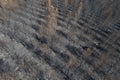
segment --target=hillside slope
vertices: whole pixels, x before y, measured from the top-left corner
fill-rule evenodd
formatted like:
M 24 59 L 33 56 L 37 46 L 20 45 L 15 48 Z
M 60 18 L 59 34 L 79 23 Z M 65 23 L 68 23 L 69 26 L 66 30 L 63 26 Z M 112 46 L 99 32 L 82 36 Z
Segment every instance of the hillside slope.
M 112 1 L 114 0 L 9 0 L 12 2 L 0 2 L 0 80 L 120 80 L 120 14 L 120 1 L 118 0 Z M 3 1 L 10 1 L 8 0 L 0 0 Z

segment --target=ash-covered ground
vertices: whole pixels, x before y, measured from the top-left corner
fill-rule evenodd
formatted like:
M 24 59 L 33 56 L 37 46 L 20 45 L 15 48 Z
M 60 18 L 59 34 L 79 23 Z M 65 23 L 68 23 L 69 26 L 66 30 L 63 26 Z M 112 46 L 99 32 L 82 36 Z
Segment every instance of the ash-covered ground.
M 120 4 L 120 0 L 0 0 L 0 80 L 120 80 Z

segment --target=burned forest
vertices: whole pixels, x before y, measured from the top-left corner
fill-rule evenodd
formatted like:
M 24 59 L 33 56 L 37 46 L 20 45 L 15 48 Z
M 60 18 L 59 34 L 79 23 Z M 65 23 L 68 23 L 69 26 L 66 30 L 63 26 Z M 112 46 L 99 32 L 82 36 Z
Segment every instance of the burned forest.
M 120 80 L 120 0 L 0 0 L 0 80 Z

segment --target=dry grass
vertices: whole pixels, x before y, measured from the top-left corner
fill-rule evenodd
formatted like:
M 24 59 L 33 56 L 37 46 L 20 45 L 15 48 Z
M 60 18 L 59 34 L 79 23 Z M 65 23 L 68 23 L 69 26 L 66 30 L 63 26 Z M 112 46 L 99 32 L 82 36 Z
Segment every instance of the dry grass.
M 4 13 L 2 12 L 0 12 L 0 23 L 2 23 L 3 24 L 6 19 L 6 17 Z
M 83 6 L 83 2 L 80 2 L 79 4 L 79 8 L 78 6 L 77 10 L 75 14 L 74 21 L 72 22 L 73 26 L 71 29 L 71 30 L 75 30 L 74 29 L 77 24 L 77 22 L 81 14 L 81 13 Z M 71 31 L 70 30 L 70 32 L 71 32 Z
M 48 9 L 48 14 L 49 12 L 48 19 L 48 24 L 50 33 L 54 33 L 55 29 L 55 28 L 57 25 L 57 18 L 56 20 L 57 14 L 58 16 L 57 9 L 51 4 L 51 0 L 47 0 L 49 1 L 48 4 L 49 4 Z
M 57 9 L 52 5 L 51 0 L 47 0 L 47 5 L 46 3 L 48 15 L 47 16 L 46 23 L 47 21 L 47 26 L 43 24 L 39 24 L 41 25 L 41 31 L 40 31 L 43 35 L 50 36 L 54 35 L 56 31 L 57 21 L 56 16 L 57 18 L 58 12 L 57 14 Z
M 66 8 L 68 5 L 68 0 L 66 0 L 64 2 Z
M 74 21 L 76 22 L 72 24 L 75 25 L 76 25 L 76 23 L 78 20 L 81 14 L 81 13 L 83 6 L 83 2 L 80 2 L 79 6 L 75 15 Z
M 6 8 L 13 9 L 17 6 L 16 1 L 12 0 L 1 0 L 0 3 L 0 4 L 2 8 Z
M 71 68 L 75 67 L 74 66 L 77 62 L 77 58 L 72 54 L 68 52 L 69 53 L 65 53 L 70 57 L 70 60 L 67 62 L 66 67 Z
M 102 11 L 101 15 L 107 18 L 104 19 L 103 25 L 102 23 L 103 26 L 108 25 L 111 23 L 113 19 L 113 15 L 115 15 L 114 11 L 113 13 L 114 9 L 113 11 L 113 5 L 110 3 L 113 3 L 107 0 L 101 0 L 100 3 L 102 6 L 101 5 Z
M 79 7 L 77 8 L 77 11 L 75 12 L 75 17 L 72 16 L 71 14 L 68 17 L 71 16 L 70 18 L 73 18 L 73 21 L 71 22 L 72 23 L 72 27 L 70 29 L 68 33 L 70 36 L 74 36 L 76 32 L 75 30 L 77 25 L 77 22 L 80 16 L 81 16 L 81 12 L 83 8 L 83 2 L 81 2 L 79 3 Z M 69 19 L 69 18 L 68 19 Z
M 24 0 L 0 0 L 0 6 L 4 9 L 5 8 L 9 8 L 7 9 L 13 10 L 20 5 L 23 4 Z
M 111 54 L 109 53 L 113 54 L 114 52 L 113 47 L 111 46 L 107 47 L 110 49 L 107 53 L 102 53 L 100 57 L 98 58 L 100 59 L 95 62 L 95 68 L 94 69 L 89 71 L 90 70 L 86 70 L 86 74 L 82 77 L 85 78 L 87 76 L 91 75 L 94 71 L 98 70 L 103 66 L 106 64 L 109 59 L 109 57 L 108 53 Z M 116 32 L 115 32 L 109 37 L 108 41 L 107 41 L 104 43 L 111 42 L 111 44 L 113 44 L 117 38 L 118 36 L 117 37 Z M 112 74 L 110 75 L 105 76 L 104 80 L 118 80 L 116 78 L 118 77 L 114 77 L 116 76 Z
M 106 80 L 118 80 L 115 75 L 110 74 L 112 75 L 108 75 L 103 79 Z
M 101 58 L 97 61 L 96 61 L 95 65 L 96 69 L 98 69 L 104 65 L 104 63 L 105 65 L 108 59 L 108 55 L 105 53 L 104 53 L 99 57 Z
M 16 75 L 15 74 L 7 73 L 5 74 L 0 74 L 0 80 L 16 80 L 16 76 L 15 78 Z
M 106 25 L 110 24 L 110 22 L 111 22 L 113 18 L 113 13 L 114 15 L 113 10 L 113 9 L 109 7 L 110 8 L 108 8 L 105 10 L 104 11 L 102 14 L 102 15 L 107 17 L 106 18 L 104 21 L 103 26 Z
M 92 48 L 86 48 L 88 49 L 84 50 L 84 54 L 82 54 L 86 57 L 88 57 L 92 54 L 93 50 Z
M 40 51 L 41 49 L 43 53 L 48 53 L 50 52 L 50 49 L 48 45 L 46 44 L 42 44 L 40 47 Z M 43 55 L 45 54 L 41 54 Z
M 17 8 L 21 5 L 24 4 L 25 0 L 0 0 L 0 20 L 4 20 L 3 21 L 6 19 L 5 10 L 6 9 L 10 11 L 14 12 L 16 8 Z
M 55 7 L 51 5 L 48 9 L 49 14 L 48 17 L 48 25 L 50 33 L 53 34 L 55 33 L 57 24 L 57 19 L 56 18 L 58 13 L 57 12 L 57 11 Z
M 72 11 L 69 11 L 65 20 L 67 24 L 68 24 L 68 22 L 72 19 L 73 15 L 72 17 Z M 67 27 L 68 27 L 68 26 L 67 25 Z

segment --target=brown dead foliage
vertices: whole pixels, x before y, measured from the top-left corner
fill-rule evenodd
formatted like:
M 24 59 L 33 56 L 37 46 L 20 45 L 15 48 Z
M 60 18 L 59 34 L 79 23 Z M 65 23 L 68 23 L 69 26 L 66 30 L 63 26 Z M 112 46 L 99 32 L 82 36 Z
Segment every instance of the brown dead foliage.
M 24 0 L 0 0 L 0 6 L 4 9 L 5 8 L 9 8 L 7 9 L 13 10 L 20 5 L 23 4 Z
M 8 73 L 4 74 L 0 74 L 0 80 L 16 80 L 16 75 L 11 73 Z
M 74 20 L 72 22 L 72 26 L 69 32 L 71 35 L 72 37 L 75 33 L 76 32 L 72 30 L 76 30 L 75 29 L 77 25 L 77 22 L 80 16 L 81 16 L 81 12 L 83 8 L 83 2 L 80 2 L 79 4 L 79 8 L 78 6 L 77 10 L 75 14 L 75 17 L 73 18 Z M 72 32 L 72 33 L 71 34 L 71 32 Z
M 81 2 L 80 1 L 79 6 L 75 15 L 73 26 L 76 26 L 78 20 L 80 16 L 83 6 L 83 2 Z
M 54 34 L 56 29 L 57 23 L 57 18 L 56 20 L 57 15 L 57 11 L 55 7 L 54 6 L 50 6 L 48 10 L 49 13 L 48 18 L 48 25 L 50 33 L 50 34 Z
M 57 25 L 57 18 L 56 20 L 57 14 L 58 16 L 57 9 L 51 4 L 51 0 L 48 0 L 48 6 L 49 4 L 48 9 L 48 14 L 49 12 L 48 17 L 48 24 L 50 31 L 49 29 L 50 33 L 54 33 L 55 29 L 55 28 Z
M 24 4 L 25 2 L 25 0 L 0 0 L 0 20 L 4 20 L 3 21 L 6 19 L 5 11 L 6 9 L 10 11 L 11 13 L 11 11 L 14 12 L 16 8 L 20 7 L 19 6 Z
M 92 54 L 93 50 L 92 48 L 88 48 L 84 50 L 84 54 L 82 54 L 86 57 L 88 57 Z
M 50 36 L 54 35 L 56 30 L 57 23 L 57 19 L 56 18 L 58 14 L 57 11 L 57 9 L 51 4 L 51 0 L 47 0 L 47 5 L 46 3 L 47 9 L 47 13 L 48 13 L 46 21 L 47 23 L 46 24 L 48 25 L 40 24 L 41 26 L 41 30 L 40 31 L 43 35 Z
M 118 80 L 116 76 L 111 74 L 112 75 L 109 75 L 105 76 L 104 80 Z
M 66 65 L 68 68 L 73 68 L 77 61 L 77 58 L 73 55 L 70 53 L 66 53 L 70 58 L 70 59 Z

